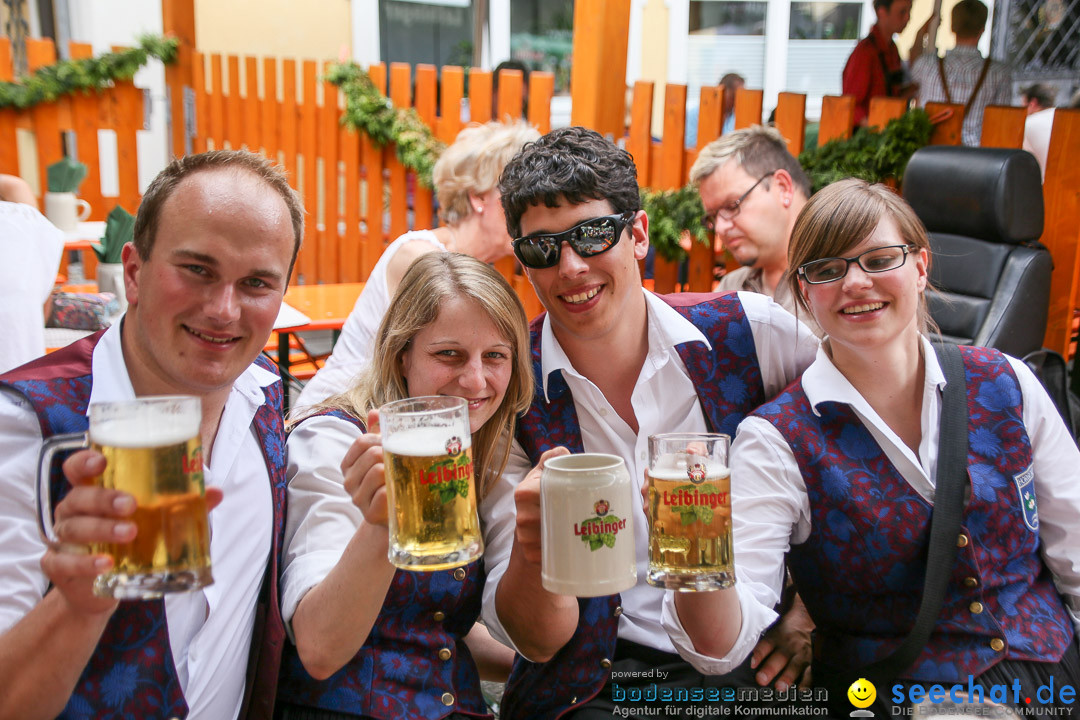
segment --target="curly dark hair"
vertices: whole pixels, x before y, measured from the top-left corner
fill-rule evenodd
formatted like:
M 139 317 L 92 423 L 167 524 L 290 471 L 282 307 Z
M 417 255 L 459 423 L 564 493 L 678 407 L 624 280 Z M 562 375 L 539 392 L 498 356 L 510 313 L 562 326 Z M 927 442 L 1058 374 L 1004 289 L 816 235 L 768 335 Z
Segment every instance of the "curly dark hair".
M 608 200 L 615 214 L 639 210 L 641 205 L 636 169 L 631 155 L 595 131 L 581 127 L 567 127 L 554 130 L 535 141 L 527 144 L 506 166 L 500 178 L 499 185 L 509 235 L 515 238 L 521 235 L 520 219 L 528 208 L 542 203 L 549 207 L 556 207 L 562 198 L 574 205 L 593 200 Z

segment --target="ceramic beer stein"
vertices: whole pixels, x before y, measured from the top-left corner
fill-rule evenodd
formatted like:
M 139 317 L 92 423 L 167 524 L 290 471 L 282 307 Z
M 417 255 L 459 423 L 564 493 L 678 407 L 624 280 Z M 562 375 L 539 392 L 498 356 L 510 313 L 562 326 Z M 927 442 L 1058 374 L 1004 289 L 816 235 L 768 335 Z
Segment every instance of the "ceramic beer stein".
M 88 202 L 75 196 L 73 192 L 46 192 L 44 197 L 45 215 L 50 222 L 60 229 L 66 232 L 76 231 L 78 222 L 86 221 L 92 209 Z
M 542 581 L 544 588 L 553 593 L 583 597 L 611 595 L 633 587 L 637 582 L 632 494 L 633 490 L 625 464 L 621 458 L 613 455 L 584 453 L 553 458 L 545 463 L 541 479 L 542 537 Z

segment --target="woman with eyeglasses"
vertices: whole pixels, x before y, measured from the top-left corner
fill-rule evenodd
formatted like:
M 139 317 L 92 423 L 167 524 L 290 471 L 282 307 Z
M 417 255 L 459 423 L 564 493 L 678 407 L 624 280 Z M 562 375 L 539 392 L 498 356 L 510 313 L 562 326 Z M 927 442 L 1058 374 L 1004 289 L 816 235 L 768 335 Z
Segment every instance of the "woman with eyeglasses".
M 785 553 L 799 592 L 816 623 L 814 683 L 854 673 L 891 654 L 912 629 L 922 598 L 939 459 L 944 372 L 928 336 L 931 325 L 924 296 L 931 258 L 927 233 L 909 205 L 887 188 L 852 179 L 832 184 L 812 197 L 796 222 L 790 247 L 790 284 L 802 308 L 813 314 L 826 335 L 814 364 L 777 398 L 742 422 L 732 449 L 732 482 L 737 588 L 712 594 L 681 594 L 676 598 L 675 635 L 725 666 L 737 644 L 743 607 L 772 606 L 781 592 Z M 965 494 L 956 561 L 932 633 L 912 664 L 876 695 L 887 703 L 910 704 L 914 685 L 968 686 L 1022 683 L 1021 706 L 1053 677 L 1058 687 L 1080 681 L 1075 632 L 1080 614 L 1080 453 L 1045 390 L 1024 363 L 992 349 L 961 347 L 968 412 Z M 833 710 L 850 705 L 842 694 Z
M 389 402 L 417 396 L 443 395 L 467 398 L 478 501 L 482 500 L 506 463 L 517 416 L 531 404 L 533 387 L 525 312 L 515 292 L 497 270 L 471 257 L 454 253 L 430 253 L 416 259 L 405 274 L 377 333 L 373 362 L 352 387 L 312 408 L 290 431 L 288 442 L 288 511 L 280 582 L 282 611 L 293 641 L 285 648 L 278 697 L 280 720 L 328 720 L 358 717 L 385 720 L 454 720 L 490 716 L 480 689 L 480 678 L 505 681 L 514 654 L 477 625 L 485 577 L 482 559 L 462 568 L 425 572 L 397 570 L 388 560 L 388 513 L 382 443 L 378 430 L 378 408 Z
M 504 166 L 527 143 L 541 137 L 536 129 L 523 122 L 508 124 L 491 122 L 470 125 L 459 133 L 454 143 L 444 150 L 432 171 L 441 223 L 440 228 L 408 231 L 386 247 L 370 274 L 325 364 L 305 386 L 295 405 L 298 409 L 310 406 L 346 389 L 371 360 L 376 331 L 401 278 L 412 261 L 423 254 L 440 251 L 464 253 L 491 264 L 509 255 L 511 250 L 497 184 Z

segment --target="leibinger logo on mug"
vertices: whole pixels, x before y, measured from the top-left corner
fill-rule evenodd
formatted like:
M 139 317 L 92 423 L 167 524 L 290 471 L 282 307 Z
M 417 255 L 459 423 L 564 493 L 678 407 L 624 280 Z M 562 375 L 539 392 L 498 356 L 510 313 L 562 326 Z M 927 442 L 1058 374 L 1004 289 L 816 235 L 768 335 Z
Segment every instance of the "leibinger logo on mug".
M 593 509 L 596 516 L 574 524 L 574 534 L 589 546 L 591 551 L 595 552 L 602 547 L 614 548 L 617 534 L 626 527 L 627 521 L 609 513 L 610 504 L 607 500 L 601 499 L 594 504 Z

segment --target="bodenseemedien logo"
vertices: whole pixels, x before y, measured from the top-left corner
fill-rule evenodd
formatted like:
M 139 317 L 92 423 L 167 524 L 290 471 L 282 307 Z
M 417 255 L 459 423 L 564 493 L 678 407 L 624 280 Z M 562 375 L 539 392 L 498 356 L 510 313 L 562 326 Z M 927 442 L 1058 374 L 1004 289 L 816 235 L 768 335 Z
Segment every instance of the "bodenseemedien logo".
M 876 688 L 870 681 L 864 678 L 858 678 L 848 689 L 847 694 L 849 701 L 856 709 L 850 713 L 850 717 L 876 717 L 872 711 L 865 709 L 873 704 L 876 699 Z

